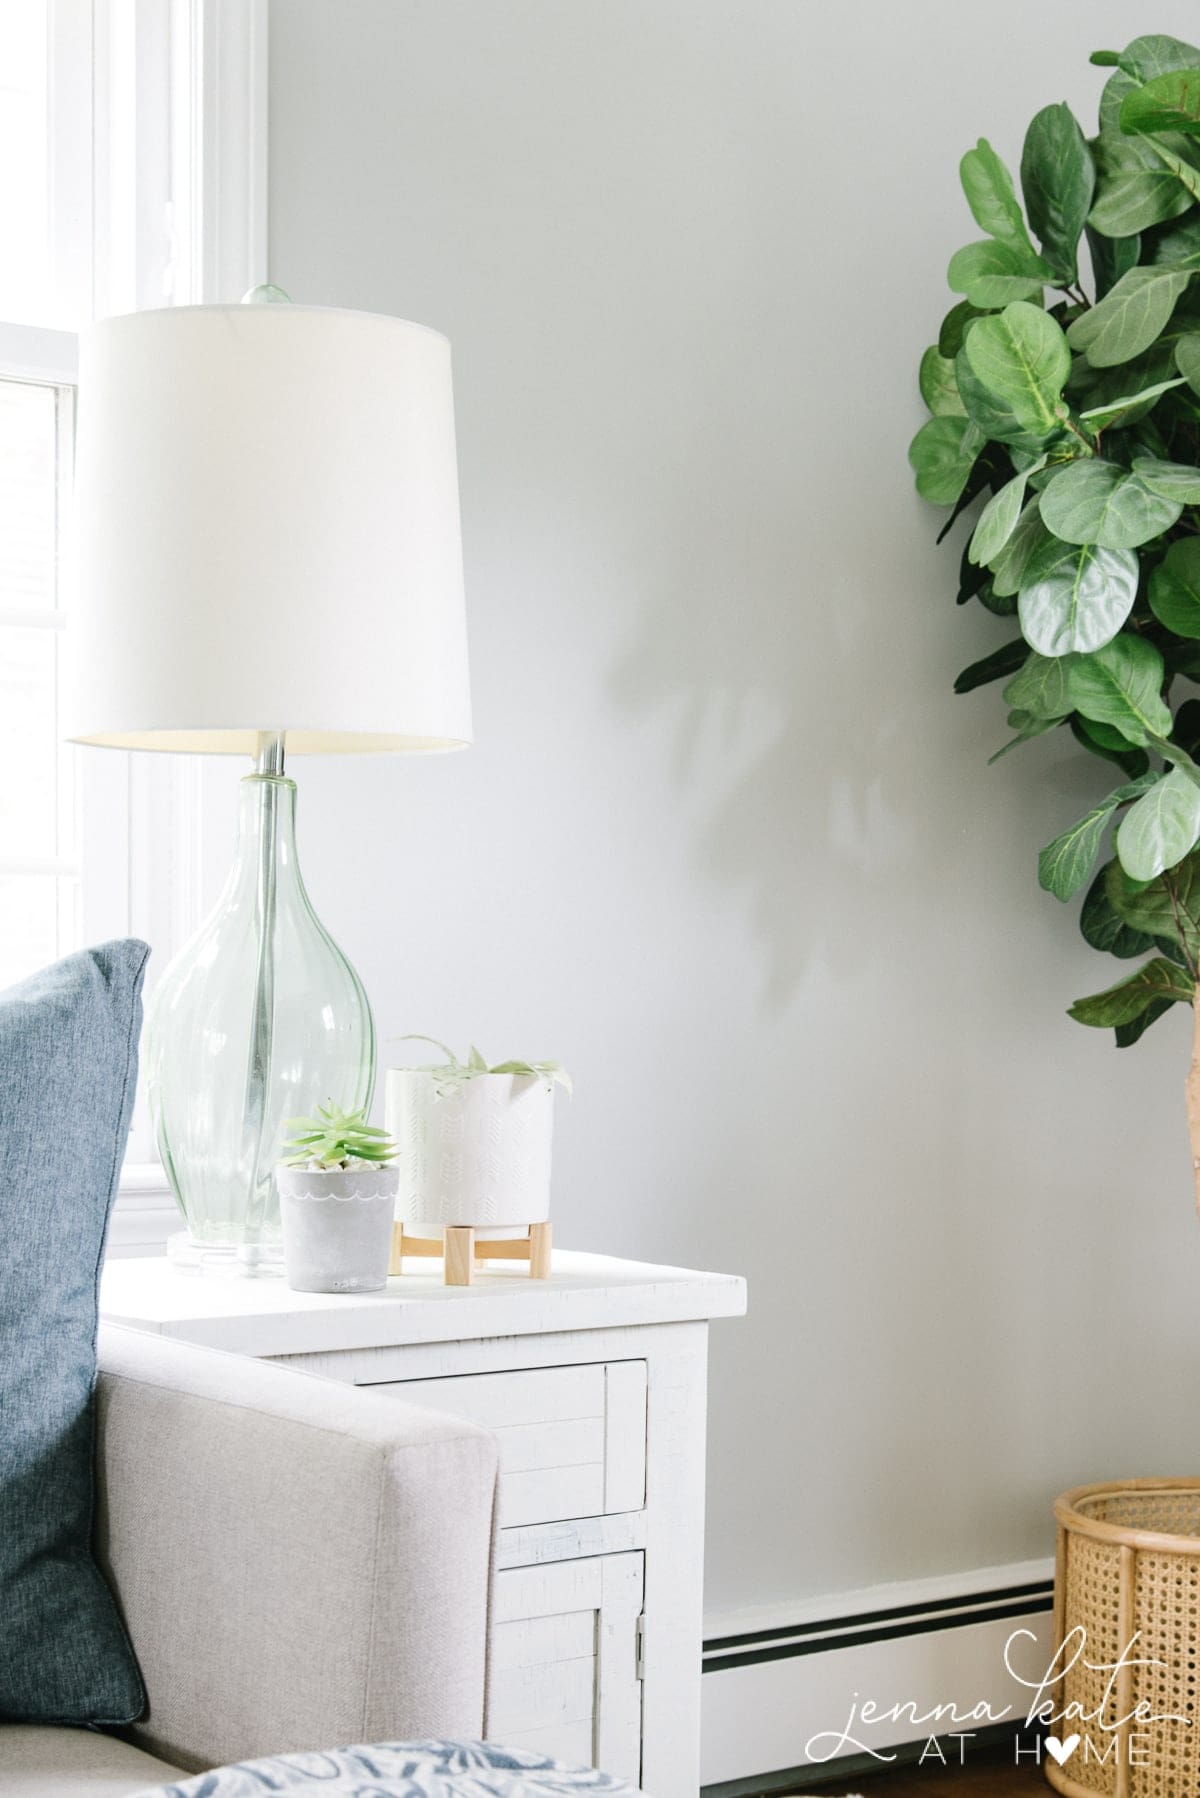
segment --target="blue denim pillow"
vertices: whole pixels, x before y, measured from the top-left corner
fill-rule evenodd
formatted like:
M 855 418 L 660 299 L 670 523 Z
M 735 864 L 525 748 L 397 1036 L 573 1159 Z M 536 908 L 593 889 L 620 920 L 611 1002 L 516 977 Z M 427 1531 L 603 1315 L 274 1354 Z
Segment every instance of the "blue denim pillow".
M 0 993 L 0 1719 L 67 1724 L 130 1723 L 144 1711 L 145 1694 L 137 1664 L 116 1604 L 92 1555 L 95 1348 L 98 1280 L 108 1219 L 126 1143 L 134 1095 L 146 945 L 130 939 L 83 951 Z

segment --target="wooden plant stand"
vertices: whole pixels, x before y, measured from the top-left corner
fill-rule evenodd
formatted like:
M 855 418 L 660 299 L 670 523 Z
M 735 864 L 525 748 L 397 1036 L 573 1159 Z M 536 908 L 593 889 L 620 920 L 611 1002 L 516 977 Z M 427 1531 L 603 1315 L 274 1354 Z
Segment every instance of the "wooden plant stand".
M 501 1260 L 528 1261 L 530 1278 L 546 1280 L 551 1276 L 552 1227 L 550 1222 L 531 1224 L 526 1237 L 477 1241 L 472 1226 L 445 1226 L 444 1240 L 416 1236 L 406 1232 L 402 1222 L 395 1222 L 393 1228 L 389 1275 L 402 1274 L 404 1256 L 444 1258 L 444 1284 L 448 1286 L 470 1286 L 473 1282 L 476 1261 Z

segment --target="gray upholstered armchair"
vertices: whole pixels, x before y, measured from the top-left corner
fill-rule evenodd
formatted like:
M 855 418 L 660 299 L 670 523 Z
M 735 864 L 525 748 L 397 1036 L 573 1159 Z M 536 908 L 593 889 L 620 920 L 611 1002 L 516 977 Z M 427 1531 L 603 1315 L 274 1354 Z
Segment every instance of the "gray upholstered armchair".
M 416 1737 L 478 1738 L 483 1734 L 490 1570 L 497 1475 L 495 1439 L 464 1422 L 290 1370 L 111 1327 L 100 1331 L 98 1549 L 122 1608 L 149 1691 L 149 1711 L 125 1741 L 86 1730 L 0 1725 L 0 1798 L 116 1798 L 183 1772 L 270 1752 Z

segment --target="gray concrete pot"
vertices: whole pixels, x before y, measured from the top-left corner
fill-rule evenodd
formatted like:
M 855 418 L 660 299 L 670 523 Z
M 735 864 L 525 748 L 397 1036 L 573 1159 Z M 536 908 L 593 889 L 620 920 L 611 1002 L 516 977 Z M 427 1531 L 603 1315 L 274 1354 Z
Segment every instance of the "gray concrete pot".
M 399 1177 L 397 1167 L 362 1166 L 346 1169 L 311 1169 L 280 1165 L 275 1172 L 281 1205 L 285 1269 L 288 1285 L 298 1291 L 348 1293 L 378 1290 L 386 1285 L 394 1210 Z

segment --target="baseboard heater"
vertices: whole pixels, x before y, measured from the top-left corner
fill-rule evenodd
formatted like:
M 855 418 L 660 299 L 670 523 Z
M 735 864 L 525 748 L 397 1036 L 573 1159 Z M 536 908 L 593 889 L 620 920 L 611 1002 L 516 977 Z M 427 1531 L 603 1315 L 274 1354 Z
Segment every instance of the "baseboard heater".
M 1018 1630 L 1011 1656 L 1021 1678 L 1035 1679 L 1050 1663 L 1053 1582 L 1038 1576 L 937 1596 L 934 1581 L 920 1583 L 929 1595 L 780 1626 L 715 1633 L 703 1643 L 704 1798 L 748 1798 L 748 1794 L 835 1787 L 869 1772 L 913 1762 L 959 1764 L 1008 1739 L 1026 1763 L 1038 1753 L 1036 1737 L 1023 1726 L 1033 1694 L 1006 1667 L 1006 1645 Z M 939 1706 L 955 1706 L 950 1723 L 938 1719 Z

